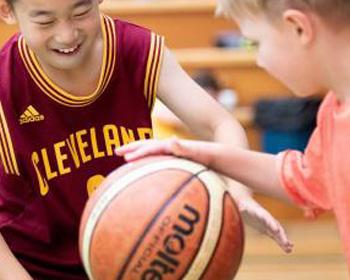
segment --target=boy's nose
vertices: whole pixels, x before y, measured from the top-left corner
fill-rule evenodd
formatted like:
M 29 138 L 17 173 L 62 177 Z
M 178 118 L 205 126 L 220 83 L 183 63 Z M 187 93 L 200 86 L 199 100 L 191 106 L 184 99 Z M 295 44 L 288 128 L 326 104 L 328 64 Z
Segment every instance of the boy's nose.
M 76 43 L 76 41 L 78 37 L 78 30 L 73 26 L 70 24 L 64 23 L 58 28 L 57 33 L 55 37 L 57 43 L 63 44 L 66 46 L 68 46 L 73 43 Z

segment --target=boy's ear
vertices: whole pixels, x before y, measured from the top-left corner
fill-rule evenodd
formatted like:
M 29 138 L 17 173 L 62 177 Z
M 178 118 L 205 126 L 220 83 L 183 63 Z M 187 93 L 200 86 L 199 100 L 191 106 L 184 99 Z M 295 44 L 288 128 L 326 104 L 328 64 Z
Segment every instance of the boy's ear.
M 0 0 L 0 19 L 2 19 L 5 23 L 10 24 L 15 24 L 17 23 L 16 18 L 14 14 L 12 9 L 6 1 L 7 0 Z
M 283 19 L 292 30 L 295 34 L 300 40 L 303 45 L 310 43 L 313 40 L 314 36 L 314 29 L 312 21 L 310 15 L 298 10 L 289 9 L 291 10 L 286 10 L 283 15 Z

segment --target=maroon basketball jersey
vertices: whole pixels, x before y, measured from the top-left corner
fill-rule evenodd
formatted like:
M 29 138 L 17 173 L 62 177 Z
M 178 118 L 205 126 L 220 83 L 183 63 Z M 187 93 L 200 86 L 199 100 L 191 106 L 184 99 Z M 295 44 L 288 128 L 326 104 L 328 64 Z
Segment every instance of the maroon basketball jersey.
M 88 197 L 109 172 L 125 162 L 113 154 L 114 148 L 132 141 L 152 137 L 151 112 L 155 98 L 163 47 L 163 38 L 146 29 L 102 15 L 101 19 L 104 42 L 103 61 L 98 87 L 91 95 L 82 97 L 74 96 L 51 81 L 41 68 L 35 55 L 28 47 L 23 37 L 19 34 L 9 40 L 0 53 L 0 158 L 2 163 L 0 173 L 0 231 L 16 256 L 35 279 L 87 279 L 82 267 L 78 251 L 78 232 L 81 213 Z

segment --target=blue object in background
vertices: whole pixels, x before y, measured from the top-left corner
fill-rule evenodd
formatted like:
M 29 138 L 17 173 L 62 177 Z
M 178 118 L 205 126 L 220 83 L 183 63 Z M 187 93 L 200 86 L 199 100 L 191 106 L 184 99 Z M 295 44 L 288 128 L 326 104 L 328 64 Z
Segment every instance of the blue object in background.
M 266 130 L 262 131 L 261 141 L 262 149 L 263 151 L 268 153 L 275 154 L 288 149 L 292 149 L 302 151 L 304 151 L 305 147 L 306 147 L 313 130 L 311 128 L 310 130 L 298 131 L 290 131 L 288 132 L 282 131 Z
M 267 99 L 258 101 L 255 105 L 255 123 L 261 130 L 261 147 L 264 152 L 275 154 L 284 150 L 291 149 L 302 151 L 304 151 L 307 144 L 312 133 L 315 128 L 318 109 L 321 102 L 321 99 L 307 98 L 302 99 L 296 98 L 280 98 L 276 99 Z

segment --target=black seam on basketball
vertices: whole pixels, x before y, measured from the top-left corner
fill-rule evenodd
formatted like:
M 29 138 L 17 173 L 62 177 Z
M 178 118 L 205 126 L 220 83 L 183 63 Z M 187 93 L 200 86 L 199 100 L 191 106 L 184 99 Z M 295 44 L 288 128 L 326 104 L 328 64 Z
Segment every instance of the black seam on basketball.
M 133 256 L 138 249 L 142 242 L 144 237 L 145 237 L 151 228 L 170 203 L 174 200 L 189 182 L 194 179 L 198 179 L 197 175 L 207 170 L 202 170 L 196 174 L 192 174 L 192 176 L 185 180 L 179 187 L 160 208 L 154 217 L 146 227 L 143 233 L 140 237 L 131 251 L 119 274 L 116 278 L 118 280 L 122 280 L 122 278 L 124 274 L 127 269 L 129 264 L 132 260 Z M 190 261 L 189 263 L 189 267 L 191 265 Z M 178 170 L 180 169 L 176 168 L 174 168 Z M 188 170 L 184 170 L 182 171 L 186 171 Z M 204 230 L 203 233 L 205 232 Z

